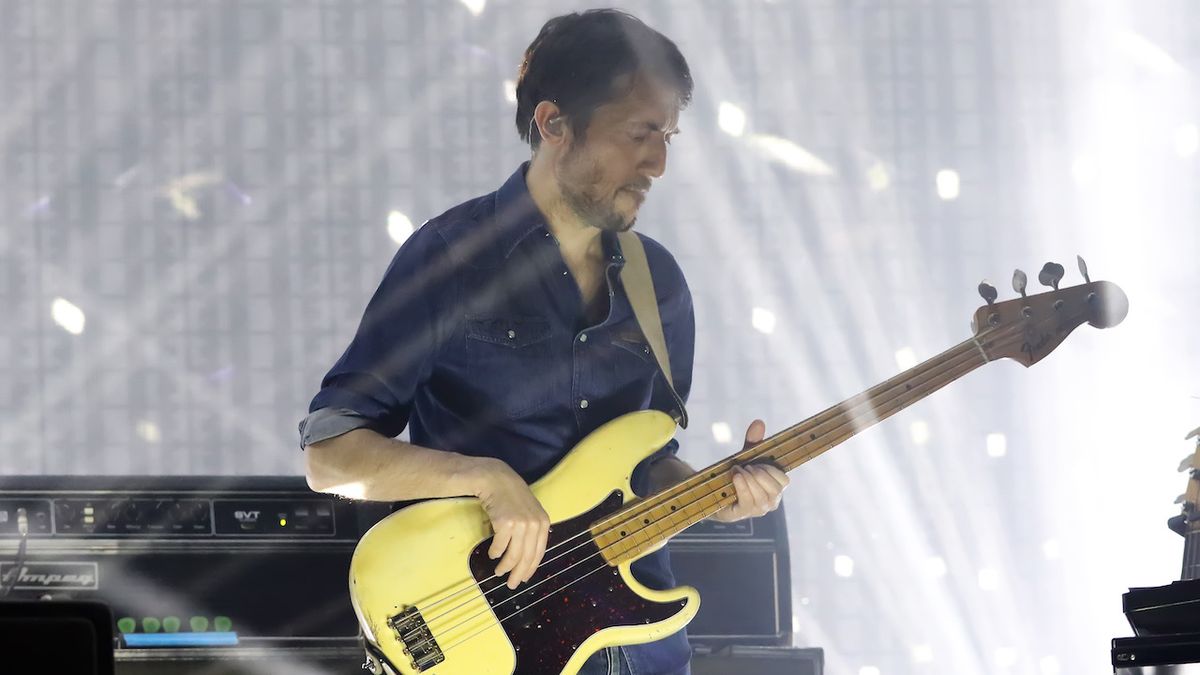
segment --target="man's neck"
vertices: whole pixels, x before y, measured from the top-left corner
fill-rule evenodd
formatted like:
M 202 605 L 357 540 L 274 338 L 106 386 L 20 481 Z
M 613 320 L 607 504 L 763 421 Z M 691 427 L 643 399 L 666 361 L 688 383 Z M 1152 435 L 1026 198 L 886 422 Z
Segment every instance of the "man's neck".
M 535 157 L 531 163 L 526 175 L 527 188 L 535 204 L 546 220 L 547 226 L 559 245 L 564 259 L 570 266 L 585 265 L 599 261 L 603 258 L 602 231 L 582 221 L 565 202 L 548 161 Z

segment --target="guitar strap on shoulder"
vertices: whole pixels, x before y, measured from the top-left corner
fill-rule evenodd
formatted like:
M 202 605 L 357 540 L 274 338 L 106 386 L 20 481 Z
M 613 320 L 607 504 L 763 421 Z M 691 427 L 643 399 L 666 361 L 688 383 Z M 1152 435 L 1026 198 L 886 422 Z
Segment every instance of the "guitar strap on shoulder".
M 622 269 L 620 278 L 638 323 L 656 360 L 677 407 L 675 418 L 680 427 L 686 429 L 688 418 L 684 403 L 674 386 L 656 295 L 643 245 L 639 237 L 632 231 L 618 233 L 618 239 L 626 262 Z

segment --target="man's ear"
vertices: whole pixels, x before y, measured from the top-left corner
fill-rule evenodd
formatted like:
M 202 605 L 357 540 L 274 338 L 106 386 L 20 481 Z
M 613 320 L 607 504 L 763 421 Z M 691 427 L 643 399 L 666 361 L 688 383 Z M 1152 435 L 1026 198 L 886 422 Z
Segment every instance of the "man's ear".
M 565 117 L 557 105 L 549 101 L 541 101 L 535 109 L 532 122 L 537 125 L 542 142 L 557 145 L 564 142 L 568 129 Z

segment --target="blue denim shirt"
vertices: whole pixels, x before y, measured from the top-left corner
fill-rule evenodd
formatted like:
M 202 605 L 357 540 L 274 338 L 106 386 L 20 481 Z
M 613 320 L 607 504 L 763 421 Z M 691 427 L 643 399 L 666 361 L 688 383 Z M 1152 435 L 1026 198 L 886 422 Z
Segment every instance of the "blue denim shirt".
M 581 293 L 525 184 L 526 162 L 496 192 L 462 203 L 419 227 L 399 249 L 367 307 L 353 341 L 325 377 L 299 430 L 303 446 L 364 426 L 392 438 L 408 427 L 412 444 L 503 460 L 530 483 L 543 475 L 588 433 L 623 413 L 650 408 L 674 412 L 673 399 L 642 334 L 618 277 L 624 262 L 616 235 L 603 233 L 609 312 L 599 324 L 588 324 Z M 679 266 L 663 246 L 639 234 L 646 249 L 677 392 L 686 399 L 690 388 L 694 346 L 694 320 L 691 296 Z M 659 642 L 627 648 L 638 673 L 669 672 L 687 663 L 689 652 L 683 632 Z M 633 563 L 635 577 L 657 590 L 674 585 L 666 548 Z M 674 440 L 639 465 L 633 476 L 634 492 L 646 493 L 647 466 L 678 447 Z

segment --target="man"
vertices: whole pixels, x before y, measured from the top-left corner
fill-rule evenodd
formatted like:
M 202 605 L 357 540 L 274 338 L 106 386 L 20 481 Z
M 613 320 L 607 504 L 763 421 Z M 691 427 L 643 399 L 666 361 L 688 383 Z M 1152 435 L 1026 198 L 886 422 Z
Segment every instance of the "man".
M 374 500 L 391 501 L 468 495 L 478 497 L 496 532 L 489 552 L 512 589 L 530 579 L 545 551 L 550 521 L 528 487 L 590 431 L 622 414 L 649 407 L 671 412 L 676 405 L 640 330 L 618 276 L 624 263 L 616 233 L 630 229 L 653 181 L 665 172 L 667 149 L 693 88 L 687 64 L 673 43 L 632 16 L 612 10 L 597 10 L 550 19 L 529 47 L 519 73 L 517 129 L 534 153 L 496 192 L 468 201 L 425 223 L 398 251 L 347 350 L 326 376 L 300 429 L 312 489 Z M 661 245 L 643 236 L 677 390 L 685 398 L 690 387 L 694 331 L 691 297 L 679 266 Z M 590 658 L 582 673 L 687 674 L 689 651 L 684 633 L 654 643 L 605 650 Z M 738 502 L 715 516 L 728 522 L 776 509 L 788 478 L 773 466 L 741 468 L 734 479 Z M 637 467 L 633 489 L 645 495 L 695 472 L 677 456 L 674 440 Z M 665 548 L 634 563 L 634 575 L 653 589 L 674 586 Z M 757 419 L 746 432 L 747 444 L 762 440 L 765 427 Z M 392 440 L 408 426 L 411 442 Z

